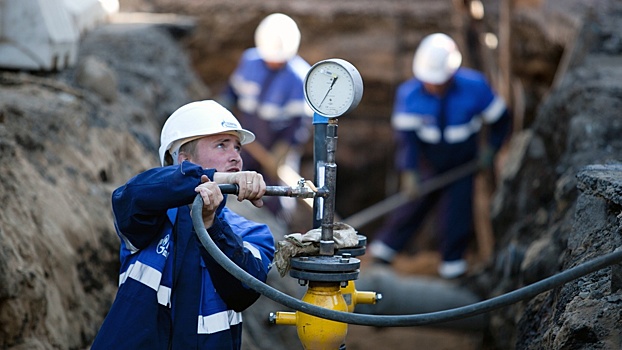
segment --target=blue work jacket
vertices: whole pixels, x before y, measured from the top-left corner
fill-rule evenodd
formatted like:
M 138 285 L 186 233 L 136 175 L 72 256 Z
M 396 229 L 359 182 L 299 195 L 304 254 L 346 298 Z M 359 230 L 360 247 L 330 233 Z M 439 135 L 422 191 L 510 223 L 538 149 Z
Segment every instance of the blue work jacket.
M 310 125 L 312 113 L 304 98 L 304 79 L 310 67 L 306 61 L 297 55 L 285 63 L 284 67 L 276 70 L 269 68 L 260 56 L 256 48 L 250 48 L 245 51 L 241 57 L 239 63 L 229 80 L 228 88 L 224 98 L 227 104 L 235 105 L 240 113 L 239 117 L 243 120 L 242 125 L 256 133 L 258 139 L 264 146 L 271 147 L 271 142 L 275 137 L 294 145 L 306 142 L 309 136 L 308 129 Z
M 445 171 L 472 160 L 477 156 L 478 146 L 478 136 L 484 123 L 491 125 L 487 142 L 493 149 L 498 150 L 508 133 L 510 125 L 509 115 L 505 102 L 491 88 L 482 73 L 466 68 L 460 68 L 454 76 L 445 94 L 441 96 L 430 94 L 425 90 L 422 82 L 414 78 L 402 83 L 398 88 L 394 104 L 394 109 L 391 121 L 399 142 L 396 163 L 400 170 L 417 169 L 421 159 L 425 159 L 428 165 L 437 171 Z
M 239 349 L 241 345 L 242 311 L 256 301 L 259 295 L 234 278 L 211 258 L 196 236 L 190 213 L 190 206 L 197 194 L 194 189 L 200 182 L 201 175 L 207 175 L 213 179 L 214 170 L 205 170 L 189 161 L 178 165 L 151 169 L 141 173 L 113 192 L 112 201 L 115 227 L 121 240 L 119 288 L 113 304 L 92 346 L 91 350 L 106 349 Z M 224 203 L 219 209 L 213 225 L 207 231 L 218 246 L 232 261 L 259 280 L 265 282 L 274 254 L 274 240 L 267 226 L 247 220 L 224 207 Z

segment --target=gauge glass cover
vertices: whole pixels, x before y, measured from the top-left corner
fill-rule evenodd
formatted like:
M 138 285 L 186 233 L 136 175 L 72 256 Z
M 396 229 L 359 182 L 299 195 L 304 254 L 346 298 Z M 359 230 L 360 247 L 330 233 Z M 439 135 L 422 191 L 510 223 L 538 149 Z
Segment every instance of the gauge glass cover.
M 362 81 L 358 72 L 352 65 L 345 61 L 337 59 L 331 59 L 319 62 L 312 67 L 305 78 L 305 97 L 310 107 L 317 113 L 326 117 L 335 117 L 340 116 L 348 112 L 358 105 L 362 92 Z

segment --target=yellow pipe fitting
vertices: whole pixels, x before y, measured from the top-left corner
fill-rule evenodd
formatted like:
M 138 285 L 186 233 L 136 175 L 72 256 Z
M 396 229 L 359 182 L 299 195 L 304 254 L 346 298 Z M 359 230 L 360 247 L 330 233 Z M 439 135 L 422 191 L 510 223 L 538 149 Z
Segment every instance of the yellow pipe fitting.
M 297 321 L 297 317 L 296 312 L 276 312 L 271 318 L 272 322 L 277 325 L 296 325 Z
M 375 292 L 368 292 L 356 291 L 355 281 L 348 281 L 347 285 L 341 288 L 341 292 L 348 307 L 348 312 L 353 312 L 357 304 L 376 304 L 379 298 Z
M 355 296 L 355 305 L 360 304 L 375 304 L 379 300 L 378 295 L 376 292 L 363 291 L 356 291 Z
M 345 287 L 341 287 L 341 293 L 347 306 L 347 312 L 353 312 L 357 304 L 376 304 L 381 297 L 376 292 L 356 291 L 355 281 L 348 281 Z M 273 323 L 277 325 L 295 325 L 297 322 L 297 317 L 295 312 L 276 312 L 273 317 Z
M 347 324 L 317 317 L 297 311 L 295 312 L 277 312 L 271 315 L 271 322 L 275 324 L 284 325 L 296 325 L 298 336 L 305 350 L 337 350 L 344 344 L 347 333 Z M 306 293 L 301 300 L 307 303 L 333 310 L 346 312 L 349 309 L 342 295 L 339 282 L 316 282 L 310 281 L 309 286 Z
M 297 311 L 295 312 L 277 312 L 270 315 L 270 320 L 273 324 L 282 325 L 296 325 L 298 336 L 305 350 L 335 350 L 339 349 L 345 344 L 345 340 L 347 333 L 347 323 L 344 323 L 328 320 Z M 315 305 L 329 309 L 343 312 L 348 311 L 348 307 L 342 295 L 339 282 L 316 282 L 310 281 L 309 286 L 306 293 L 301 300 L 307 303 Z
M 347 333 L 347 324 L 316 317 L 301 312 L 297 312 L 297 328 L 298 336 L 305 350 L 334 350 L 339 349 L 341 345 L 345 344 L 345 340 Z M 340 289 L 340 283 L 328 282 L 316 282 L 310 281 L 306 294 L 303 296 L 302 301 L 329 309 L 346 312 L 348 308 Z

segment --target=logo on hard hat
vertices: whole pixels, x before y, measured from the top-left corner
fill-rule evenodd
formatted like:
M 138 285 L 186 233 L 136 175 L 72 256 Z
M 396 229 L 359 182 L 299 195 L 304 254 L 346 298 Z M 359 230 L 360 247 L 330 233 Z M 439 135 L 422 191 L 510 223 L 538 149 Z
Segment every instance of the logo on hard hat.
M 230 122 L 223 120 L 221 124 L 222 127 L 225 128 L 238 129 L 239 127 L 236 123 Z

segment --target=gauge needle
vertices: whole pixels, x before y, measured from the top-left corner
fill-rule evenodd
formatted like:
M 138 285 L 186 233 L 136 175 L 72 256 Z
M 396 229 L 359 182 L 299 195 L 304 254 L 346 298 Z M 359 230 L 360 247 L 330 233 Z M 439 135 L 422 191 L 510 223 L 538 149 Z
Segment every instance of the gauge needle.
M 339 76 L 335 76 L 337 75 L 333 76 L 331 84 L 325 95 L 322 100 L 319 104 L 318 106 L 321 106 L 328 95 L 330 91 L 331 91 L 338 77 Z

